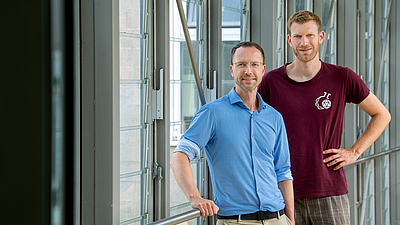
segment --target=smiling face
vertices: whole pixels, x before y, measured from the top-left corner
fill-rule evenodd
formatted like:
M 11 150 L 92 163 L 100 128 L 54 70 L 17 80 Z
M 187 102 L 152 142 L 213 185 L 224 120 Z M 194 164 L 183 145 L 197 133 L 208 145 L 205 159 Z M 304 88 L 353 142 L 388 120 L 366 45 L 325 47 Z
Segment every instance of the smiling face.
M 235 81 L 236 85 L 236 92 L 240 93 L 241 92 L 250 92 L 255 91 L 260 82 L 265 71 L 265 65 L 263 62 L 263 57 L 261 52 L 257 48 L 253 47 L 241 47 L 236 50 L 232 59 L 232 65 L 230 66 L 231 74 Z
M 318 27 L 315 21 L 309 21 L 301 24 L 295 22 L 291 24 L 291 34 L 287 36 L 288 42 L 290 46 L 291 46 L 296 57 L 296 60 L 300 60 L 302 62 L 309 62 L 313 60 L 319 60 L 317 56 L 319 55 L 318 50 L 319 52 L 319 45 L 323 42 L 325 35 L 324 31 L 318 32 Z

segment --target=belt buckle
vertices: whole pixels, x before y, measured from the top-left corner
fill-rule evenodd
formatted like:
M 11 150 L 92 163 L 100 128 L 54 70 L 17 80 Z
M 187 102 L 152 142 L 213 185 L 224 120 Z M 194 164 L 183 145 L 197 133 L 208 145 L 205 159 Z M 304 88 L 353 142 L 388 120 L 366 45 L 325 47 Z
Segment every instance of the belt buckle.
M 280 219 L 280 211 L 277 211 L 277 217 L 279 221 Z
M 242 221 L 241 216 L 242 215 L 238 215 L 238 217 L 237 222 L 241 222 Z

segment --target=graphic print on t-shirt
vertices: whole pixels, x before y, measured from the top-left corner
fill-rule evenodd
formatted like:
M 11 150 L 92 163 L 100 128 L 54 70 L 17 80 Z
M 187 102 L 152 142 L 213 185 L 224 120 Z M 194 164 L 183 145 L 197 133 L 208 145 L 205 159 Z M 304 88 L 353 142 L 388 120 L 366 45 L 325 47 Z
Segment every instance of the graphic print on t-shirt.
M 331 106 L 331 101 L 329 100 L 329 96 L 332 94 L 325 92 L 324 93 L 324 94 L 316 99 L 315 104 L 316 107 L 320 110 L 329 109 Z M 321 99 L 321 98 L 325 98 L 326 99 Z M 321 105 L 320 103 L 321 100 Z

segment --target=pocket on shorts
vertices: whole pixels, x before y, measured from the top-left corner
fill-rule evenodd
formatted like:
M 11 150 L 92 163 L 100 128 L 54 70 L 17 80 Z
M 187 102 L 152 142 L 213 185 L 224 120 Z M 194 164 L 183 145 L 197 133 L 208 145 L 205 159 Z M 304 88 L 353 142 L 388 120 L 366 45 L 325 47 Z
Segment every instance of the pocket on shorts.
M 287 219 L 287 224 L 289 225 L 293 225 L 293 222 L 289 219 L 290 218 L 285 215 L 286 221 Z

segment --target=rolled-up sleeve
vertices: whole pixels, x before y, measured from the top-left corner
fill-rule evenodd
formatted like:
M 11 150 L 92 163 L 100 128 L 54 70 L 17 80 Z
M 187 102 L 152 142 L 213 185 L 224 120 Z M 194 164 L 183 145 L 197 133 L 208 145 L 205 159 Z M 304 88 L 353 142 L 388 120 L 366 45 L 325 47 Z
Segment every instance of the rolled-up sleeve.
M 293 179 L 290 167 L 290 155 L 288 141 L 285 127 L 284 122 L 282 117 L 281 116 L 279 121 L 278 119 L 277 128 L 277 137 L 275 145 L 274 158 L 275 170 L 277 178 L 278 183 L 285 180 L 293 180 Z
M 187 155 L 190 161 L 194 160 L 200 156 L 200 152 L 207 144 L 213 136 L 214 128 L 214 116 L 212 115 L 212 111 L 207 103 L 198 111 L 191 122 L 190 126 L 180 140 L 177 147 L 173 152 L 181 152 Z
M 200 155 L 200 153 L 201 149 L 193 142 L 183 137 L 179 142 L 177 148 L 173 151 L 176 152 L 181 152 L 187 155 L 190 161 L 191 161 L 198 158 Z

